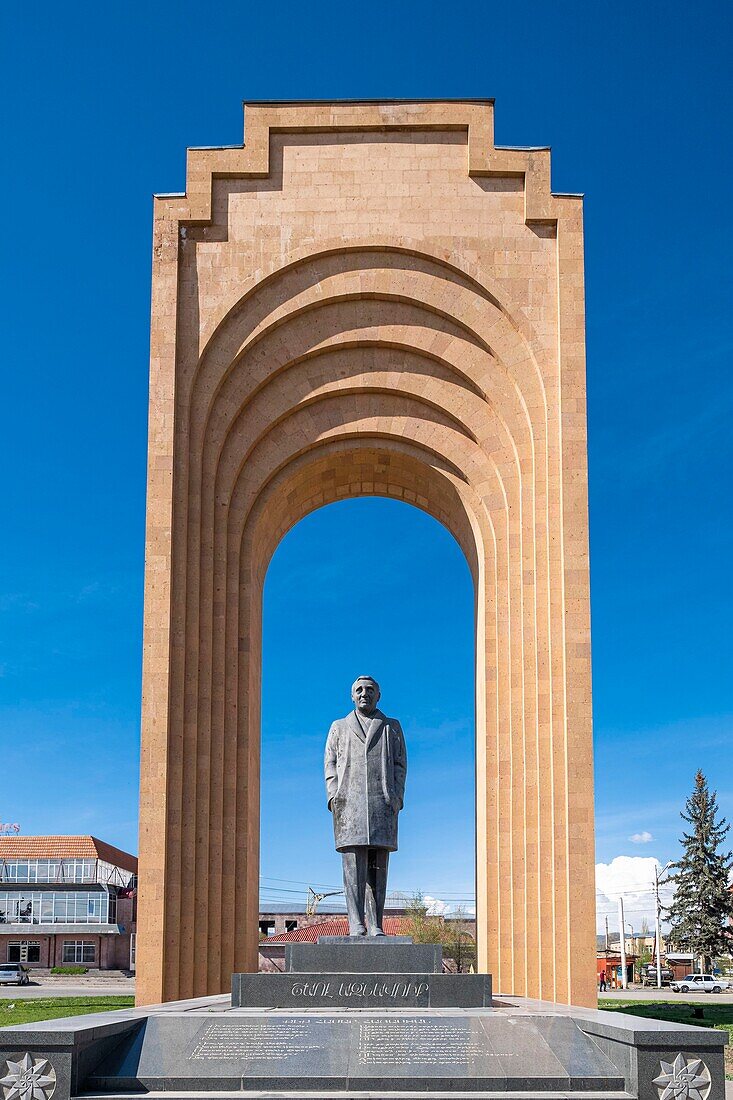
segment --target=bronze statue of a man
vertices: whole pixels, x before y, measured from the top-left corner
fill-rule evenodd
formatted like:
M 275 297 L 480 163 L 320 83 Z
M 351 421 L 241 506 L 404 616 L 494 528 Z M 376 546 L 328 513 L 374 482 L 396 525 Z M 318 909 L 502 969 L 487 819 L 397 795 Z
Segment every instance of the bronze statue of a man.
M 397 850 L 398 815 L 403 805 L 407 761 L 404 737 L 398 720 L 386 717 L 377 707 L 381 692 L 378 684 L 372 677 L 359 677 L 352 686 L 351 697 L 356 707 L 348 716 L 333 723 L 328 735 L 325 753 L 325 778 L 328 806 L 333 816 L 336 849 L 342 854 L 344 891 L 346 897 L 350 936 L 382 936 L 389 853 Z

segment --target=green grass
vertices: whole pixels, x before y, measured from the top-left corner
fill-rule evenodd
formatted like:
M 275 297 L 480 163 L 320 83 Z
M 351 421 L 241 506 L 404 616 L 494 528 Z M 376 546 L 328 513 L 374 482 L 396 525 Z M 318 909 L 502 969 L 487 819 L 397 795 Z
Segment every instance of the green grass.
M 717 1029 L 728 1032 L 729 1044 L 725 1049 L 726 1077 L 733 1079 L 733 1004 L 719 1004 L 649 1001 L 626 1000 L 622 1001 L 599 998 L 597 1007 L 605 1011 L 616 1011 L 625 1012 L 641 1017 Z M 702 1015 L 693 1015 L 696 1011 Z
M 27 999 L 4 998 L 0 1000 L 0 1028 L 19 1024 L 107 1011 L 123 1008 L 130 1008 L 134 1006 L 134 996 L 88 996 L 86 997 L 66 997 Z

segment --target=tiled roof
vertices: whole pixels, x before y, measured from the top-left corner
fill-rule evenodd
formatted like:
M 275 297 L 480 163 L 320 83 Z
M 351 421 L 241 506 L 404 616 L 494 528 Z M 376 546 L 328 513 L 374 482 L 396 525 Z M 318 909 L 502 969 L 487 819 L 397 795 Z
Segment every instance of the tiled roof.
M 339 936 L 348 935 L 348 921 L 346 917 L 331 919 L 295 929 L 289 932 L 261 938 L 261 944 L 277 944 L 297 942 L 317 942 L 318 936 Z M 386 936 L 405 935 L 408 924 L 406 918 L 386 916 L 383 921 L 383 926 Z
M 137 857 L 122 851 L 90 835 L 82 836 L 14 836 L 0 837 L 0 859 L 73 858 L 100 859 L 124 870 L 137 873 L 138 865 Z

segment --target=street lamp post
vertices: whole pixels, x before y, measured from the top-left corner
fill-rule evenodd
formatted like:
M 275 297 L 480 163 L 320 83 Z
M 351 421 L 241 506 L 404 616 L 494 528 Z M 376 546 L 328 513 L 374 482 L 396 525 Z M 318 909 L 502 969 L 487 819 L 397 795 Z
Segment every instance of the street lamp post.
M 661 964 L 661 906 L 659 894 L 659 886 L 666 880 L 662 877 L 669 868 L 673 866 L 673 861 L 669 861 L 662 870 L 660 874 L 655 864 L 655 877 L 654 888 L 655 892 L 656 956 L 657 984 L 658 989 L 662 989 Z
M 632 960 L 636 957 L 636 951 L 635 936 L 633 926 L 630 922 L 626 922 L 624 926 L 630 929 L 630 939 Z M 632 963 L 632 983 L 633 981 L 634 967 L 633 960 Z M 624 934 L 625 936 L 625 929 Z

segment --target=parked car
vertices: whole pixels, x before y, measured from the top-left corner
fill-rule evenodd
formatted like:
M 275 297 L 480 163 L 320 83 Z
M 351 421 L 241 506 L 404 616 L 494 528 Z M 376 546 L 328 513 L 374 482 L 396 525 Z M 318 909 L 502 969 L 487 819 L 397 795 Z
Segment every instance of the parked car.
M 656 964 L 649 964 L 642 970 L 642 982 L 644 986 L 657 986 L 657 973 Z M 663 986 L 670 985 L 674 979 L 673 971 L 668 967 L 662 966 L 661 971 L 661 981 Z
M 697 973 L 688 975 L 671 983 L 672 990 L 685 993 L 692 992 L 719 993 L 729 987 L 729 982 L 721 977 L 708 974 Z
M 30 980 L 28 968 L 18 963 L 7 963 L 5 964 L 0 964 L 0 984 L 16 984 L 19 986 L 28 985 Z

